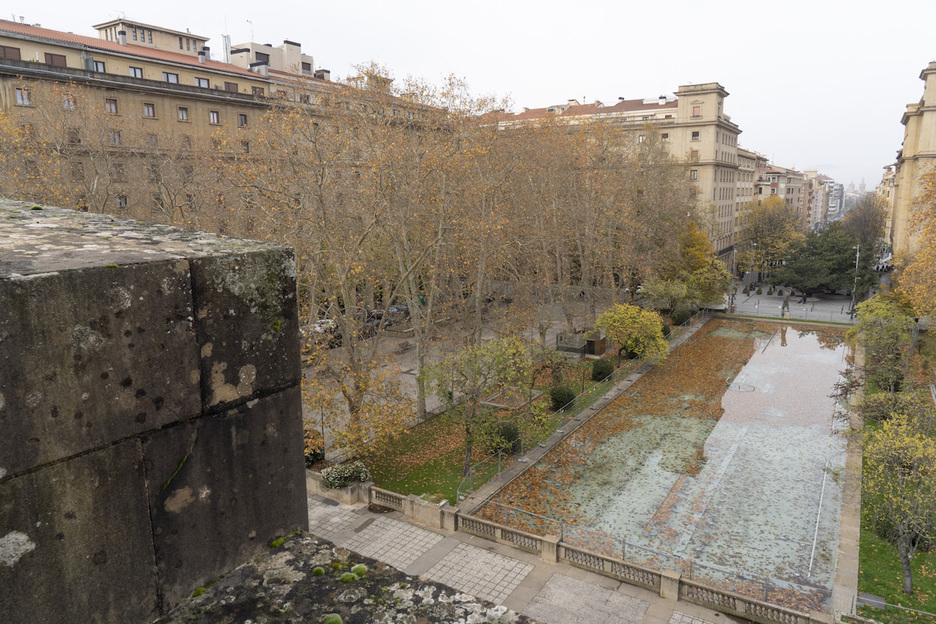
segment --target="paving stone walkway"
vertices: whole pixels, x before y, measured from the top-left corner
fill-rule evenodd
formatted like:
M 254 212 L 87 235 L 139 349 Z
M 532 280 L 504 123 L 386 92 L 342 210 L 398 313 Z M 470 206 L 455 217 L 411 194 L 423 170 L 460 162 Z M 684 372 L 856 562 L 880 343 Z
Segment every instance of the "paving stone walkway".
M 421 576 L 449 586 L 461 592 L 492 601 L 545 624 L 737 624 L 744 622 L 689 603 L 666 600 L 647 590 L 562 563 L 552 564 L 542 561 L 538 556 L 467 534 L 432 530 L 414 524 L 397 512 L 378 514 L 368 511 L 364 505 L 347 506 L 311 494 L 308 499 L 310 531 L 354 552 L 383 561 L 410 575 Z

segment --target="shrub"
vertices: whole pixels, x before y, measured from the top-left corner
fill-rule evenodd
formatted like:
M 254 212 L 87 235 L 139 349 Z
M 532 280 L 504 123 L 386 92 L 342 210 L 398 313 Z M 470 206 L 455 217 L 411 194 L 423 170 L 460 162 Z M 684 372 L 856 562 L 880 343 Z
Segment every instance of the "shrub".
M 370 480 L 370 475 L 366 468 L 359 460 L 350 464 L 343 464 L 326 468 L 322 470 L 322 482 L 328 488 L 334 489 L 344 487 L 353 482 L 365 482 Z
M 553 410 L 556 411 L 563 409 L 567 405 L 575 399 L 576 394 L 574 390 L 568 386 L 562 385 L 552 386 L 549 392 Z
M 666 337 L 670 335 L 671 333 L 671 329 L 669 325 L 665 324 L 662 327 L 663 336 Z
M 350 583 L 355 581 L 359 579 L 357 575 L 351 572 L 344 572 L 339 578 L 340 581 L 344 583 Z
M 360 577 L 364 577 L 368 569 L 364 564 L 357 564 L 351 568 L 351 572 L 360 578 Z
M 756 294 L 759 295 L 763 294 L 762 289 L 763 288 L 758 287 L 756 291 Z
M 487 428 L 487 452 L 493 455 L 497 453 L 518 453 L 520 450 L 520 429 L 516 423 L 505 420 L 494 424 Z
M 691 315 L 690 311 L 685 309 L 678 309 L 672 312 L 671 317 L 673 324 L 677 326 L 683 325 L 685 323 L 690 319 Z
M 604 359 L 598 359 L 593 361 L 592 368 L 592 381 L 602 381 L 611 375 L 614 371 L 614 366 L 611 361 Z
M 321 576 L 325 574 L 324 568 L 320 567 L 315 567 L 312 571 L 312 575 L 315 576 Z
M 329 613 L 324 616 L 322 620 L 322 624 L 343 624 L 343 621 L 340 615 L 335 613 Z

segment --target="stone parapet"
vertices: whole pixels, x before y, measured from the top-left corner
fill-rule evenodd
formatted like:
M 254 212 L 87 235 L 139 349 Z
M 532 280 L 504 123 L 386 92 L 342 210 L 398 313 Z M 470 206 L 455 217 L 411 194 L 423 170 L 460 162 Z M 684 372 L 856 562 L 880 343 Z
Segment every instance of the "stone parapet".
M 295 273 L 291 251 L 284 248 L 99 215 L 0 201 L 0 587 L 0 621 L 41 623 L 86 621 L 143 622 L 163 613 L 192 592 L 262 551 L 272 539 L 307 525 Z

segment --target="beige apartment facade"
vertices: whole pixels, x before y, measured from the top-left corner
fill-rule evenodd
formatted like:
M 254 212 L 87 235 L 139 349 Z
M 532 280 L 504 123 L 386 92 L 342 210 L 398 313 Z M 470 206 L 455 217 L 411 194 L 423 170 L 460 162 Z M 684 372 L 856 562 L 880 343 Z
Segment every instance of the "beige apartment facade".
M 584 105 L 575 100 L 553 106 L 531 109 L 525 108 L 519 114 L 502 114 L 497 122 L 504 127 L 519 125 L 549 116 L 556 116 L 566 123 L 579 124 L 600 120 L 625 126 L 638 135 L 646 123 L 655 127 L 671 155 L 686 164 L 687 173 L 697 186 L 697 208 L 707 214 L 708 233 L 718 256 L 728 265 L 730 261 L 736 232 L 737 213 L 740 206 L 737 191 L 739 176 L 738 138 L 742 131 L 723 110 L 728 93 L 718 82 L 679 86 L 675 98 L 665 97 L 631 100 L 620 99 L 617 103 L 606 105 L 599 101 Z
M 238 134 L 268 110 L 271 80 L 238 67 L 213 61 L 201 50 L 193 54 L 124 42 L 127 24 L 120 22 L 100 25 L 101 38 L 85 37 L 0 19 L 0 110 L 24 131 L 21 168 L 27 171 L 22 183 L 28 186 L 34 178 L 38 185 L 45 178 L 62 179 L 62 172 L 49 169 L 54 166 L 70 168 L 65 176 L 71 184 L 59 191 L 63 206 L 119 214 L 155 221 L 173 221 L 173 214 L 188 208 L 198 195 L 198 169 L 191 164 L 195 156 L 223 150 L 232 155 L 249 149 L 249 143 L 238 140 Z M 30 138 L 61 155 L 56 159 L 42 158 L 40 150 L 29 151 Z M 168 35 L 158 37 L 159 29 L 153 27 L 153 41 L 178 46 Z M 138 25 L 137 37 L 149 37 L 149 29 Z M 112 31 L 119 41 L 109 41 L 103 33 Z
M 905 127 L 903 144 L 895 167 L 893 185 L 893 209 L 891 221 L 891 244 L 896 253 L 912 253 L 918 243 L 910 227 L 910 217 L 921 190 L 920 181 L 922 175 L 932 170 L 936 162 L 936 61 L 933 61 L 921 72 L 920 77 L 924 82 L 924 95 L 918 103 L 908 105 L 900 121 Z

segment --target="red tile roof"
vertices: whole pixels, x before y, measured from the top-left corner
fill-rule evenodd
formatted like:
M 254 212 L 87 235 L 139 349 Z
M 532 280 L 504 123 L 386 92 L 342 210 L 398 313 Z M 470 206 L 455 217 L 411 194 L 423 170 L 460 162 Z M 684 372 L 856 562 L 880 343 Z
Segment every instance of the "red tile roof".
M 550 113 L 549 109 L 566 108 L 557 116 L 567 118 L 571 117 L 607 114 L 617 114 L 644 111 L 651 112 L 659 110 L 671 111 L 676 109 L 679 103 L 675 100 L 668 101 L 661 106 L 656 99 L 647 103 L 640 99 L 620 100 L 612 105 L 601 105 L 597 102 L 588 104 L 557 105 L 553 107 L 546 107 L 530 109 L 519 113 L 500 113 L 495 116 L 501 121 L 523 121 L 543 118 L 554 113 Z
M 43 38 L 53 41 L 82 46 L 109 52 L 132 55 L 159 61 L 188 65 L 197 68 L 202 68 L 248 76 L 260 80 L 264 79 L 255 73 L 233 65 L 211 60 L 200 63 L 197 57 L 179 53 L 136 45 L 129 43 L 125 45 L 103 39 L 73 34 L 0 19 L 0 34 L 11 33 Z

